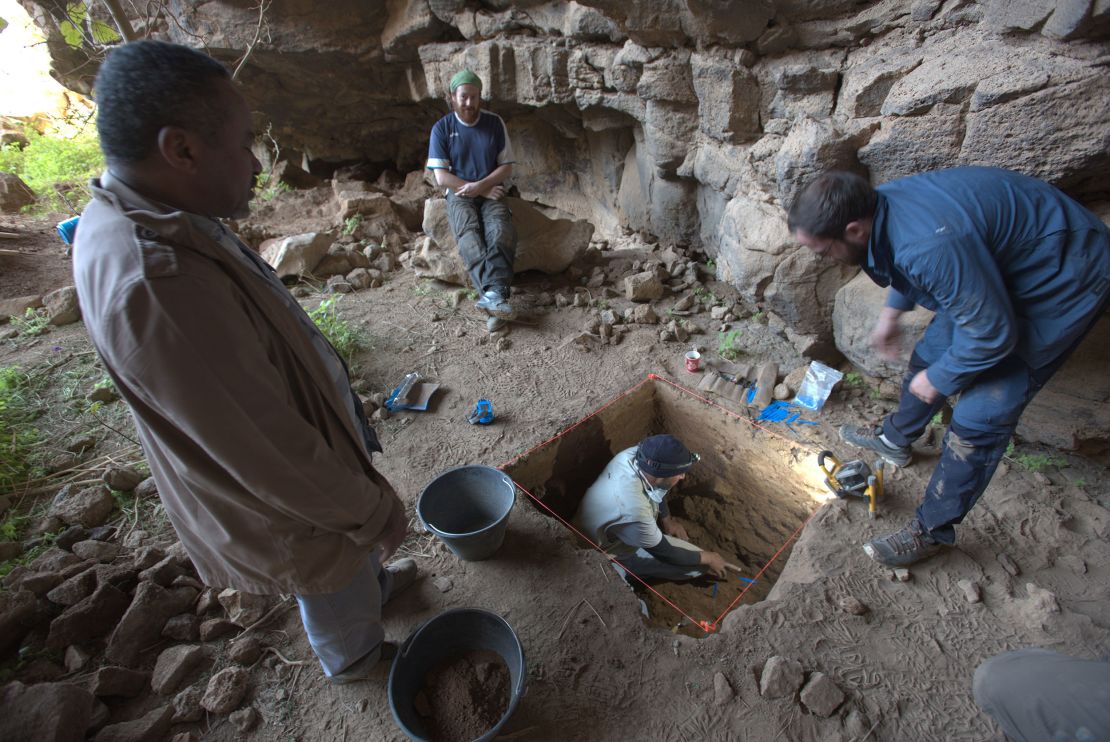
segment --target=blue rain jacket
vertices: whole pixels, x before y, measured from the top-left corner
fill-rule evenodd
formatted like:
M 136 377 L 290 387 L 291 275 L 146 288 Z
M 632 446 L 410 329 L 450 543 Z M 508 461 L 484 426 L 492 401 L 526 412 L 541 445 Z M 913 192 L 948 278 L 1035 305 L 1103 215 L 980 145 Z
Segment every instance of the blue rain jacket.
M 1031 177 L 996 168 L 964 167 L 901 178 L 878 187 L 879 199 L 863 270 L 880 286 L 891 286 L 887 305 L 908 311 L 915 303 L 948 316 L 955 326 L 951 346 L 927 371 L 931 384 L 947 396 L 966 388 L 976 376 L 1014 352 L 1032 369 L 1044 367 L 1073 345 L 1110 294 L 1110 230 L 1097 217 L 1051 185 Z

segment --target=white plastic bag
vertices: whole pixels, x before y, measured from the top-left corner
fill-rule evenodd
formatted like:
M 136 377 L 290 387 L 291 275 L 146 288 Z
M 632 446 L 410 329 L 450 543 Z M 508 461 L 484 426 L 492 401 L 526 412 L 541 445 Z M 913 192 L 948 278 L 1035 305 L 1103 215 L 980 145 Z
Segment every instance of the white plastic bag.
M 817 361 L 812 361 L 794 400 L 796 404 L 811 410 L 818 411 L 823 407 L 833 388 L 843 377 L 843 373 Z

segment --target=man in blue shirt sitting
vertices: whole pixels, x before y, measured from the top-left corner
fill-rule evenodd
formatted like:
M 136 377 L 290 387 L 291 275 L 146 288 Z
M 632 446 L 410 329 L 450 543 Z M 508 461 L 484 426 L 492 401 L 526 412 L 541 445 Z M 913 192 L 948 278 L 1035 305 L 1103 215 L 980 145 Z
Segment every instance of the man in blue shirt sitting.
M 498 115 L 481 110 L 481 81 L 473 71 L 463 69 L 450 80 L 450 98 L 453 111 L 438 121 L 432 129 L 427 167 L 432 170 L 439 185 L 445 187 L 449 222 L 472 282 L 481 295 L 476 306 L 494 318 L 504 320 L 513 319 L 514 311 L 509 301 L 517 239 L 510 209 L 502 199 L 506 192 L 506 184 L 512 173 L 513 156 L 506 126 Z
M 910 464 L 913 444 L 948 397 L 959 395 L 939 461 L 913 519 L 903 529 L 864 545 L 869 556 L 887 566 L 908 565 L 955 543 L 955 529 L 985 490 L 1008 444 L 1023 409 L 1106 310 L 1110 296 L 1110 230 L 1096 216 L 1052 186 L 1034 178 L 995 168 L 964 167 L 901 178 L 873 189 L 863 178 L 847 172 L 827 172 L 808 185 L 790 209 L 788 226 L 797 239 L 816 254 L 861 267 L 878 285 L 891 288 L 871 340 L 888 359 L 897 353 L 898 316 L 918 304 L 937 313 L 911 355 L 898 409 L 877 426 L 841 428 L 841 438 L 854 445 L 876 451 L 895 466 Z

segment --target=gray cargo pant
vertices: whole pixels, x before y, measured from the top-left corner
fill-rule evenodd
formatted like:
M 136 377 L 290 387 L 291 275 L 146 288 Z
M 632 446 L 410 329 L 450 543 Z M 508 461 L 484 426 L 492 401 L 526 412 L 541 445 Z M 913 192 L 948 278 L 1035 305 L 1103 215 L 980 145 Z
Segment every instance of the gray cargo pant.
M 513 280 L 513 267 L 517 246 L 517 233 L 512 221 L 512 214 L 504 199 L 494 200 L 482 197 L 470 198 L 457 196 L 449 191 L 446 198 L 448 218 L 460 253 L 475 289 L 482 293 L 494 289 L 503 290 L 506 299 Z
M 973 694 L 978 705 L 997 722 L 1011 742 L 1041 741 L 1062 742 L 1091 742 L 1110 739 L 1110 661 L 1076 659 L 1044 649 L 1025 649 L 1006 653 L 988 659 L 977 668 L 973 681 Z

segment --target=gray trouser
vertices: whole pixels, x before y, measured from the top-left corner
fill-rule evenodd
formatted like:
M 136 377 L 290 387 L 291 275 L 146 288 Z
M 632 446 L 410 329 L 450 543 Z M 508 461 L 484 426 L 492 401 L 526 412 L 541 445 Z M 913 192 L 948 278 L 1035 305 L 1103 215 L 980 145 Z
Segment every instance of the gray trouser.
M 707 568 L 703 566 L 686 566 L 671 564 L 656 558 L 644 549 L 640 548 L 635 551 L 624 554 L 614 553 L 614 556 L 620 564 L 646 582 L 669 581 L 677 582 L 696 578 L 705 574 Z M 695 551 L 700 551 L 696 546 L 675 537 L 667 537 L 673 545 Z
M 482 197 L 470 198 L 457 196 L 451 191 L 446 196 L 448 217 L 460 253 L 475 289 L 483 292 L 493 289 L 503 289 L 507 291 L 512 284 L 514 263 L 517 244 L 517 233 L 512 221 L 512 214 L 504 199 L 494 200 Z
M 973 694 L 978 705 L 997 722 L 1011 742 L 1049 741 L 1053 742 L 1110 740 L 1110 661 L 1077 659 L 1042 649 L 1025 649 L 1006 653 L 988 659 L 977 668 L 973 682 Z
M 370 554 L 365 563 L 348 586 L 335 593 L 295 595 L 308 640 L 328 677 L 341 673 L 355 663 L 375 652 L 380 652 L 380 646 L 384 638 L 384 629 L 381 623 L 382 607 L 389 598 L 393 579 L 392 574 L 381 566 L 376 550 Z

